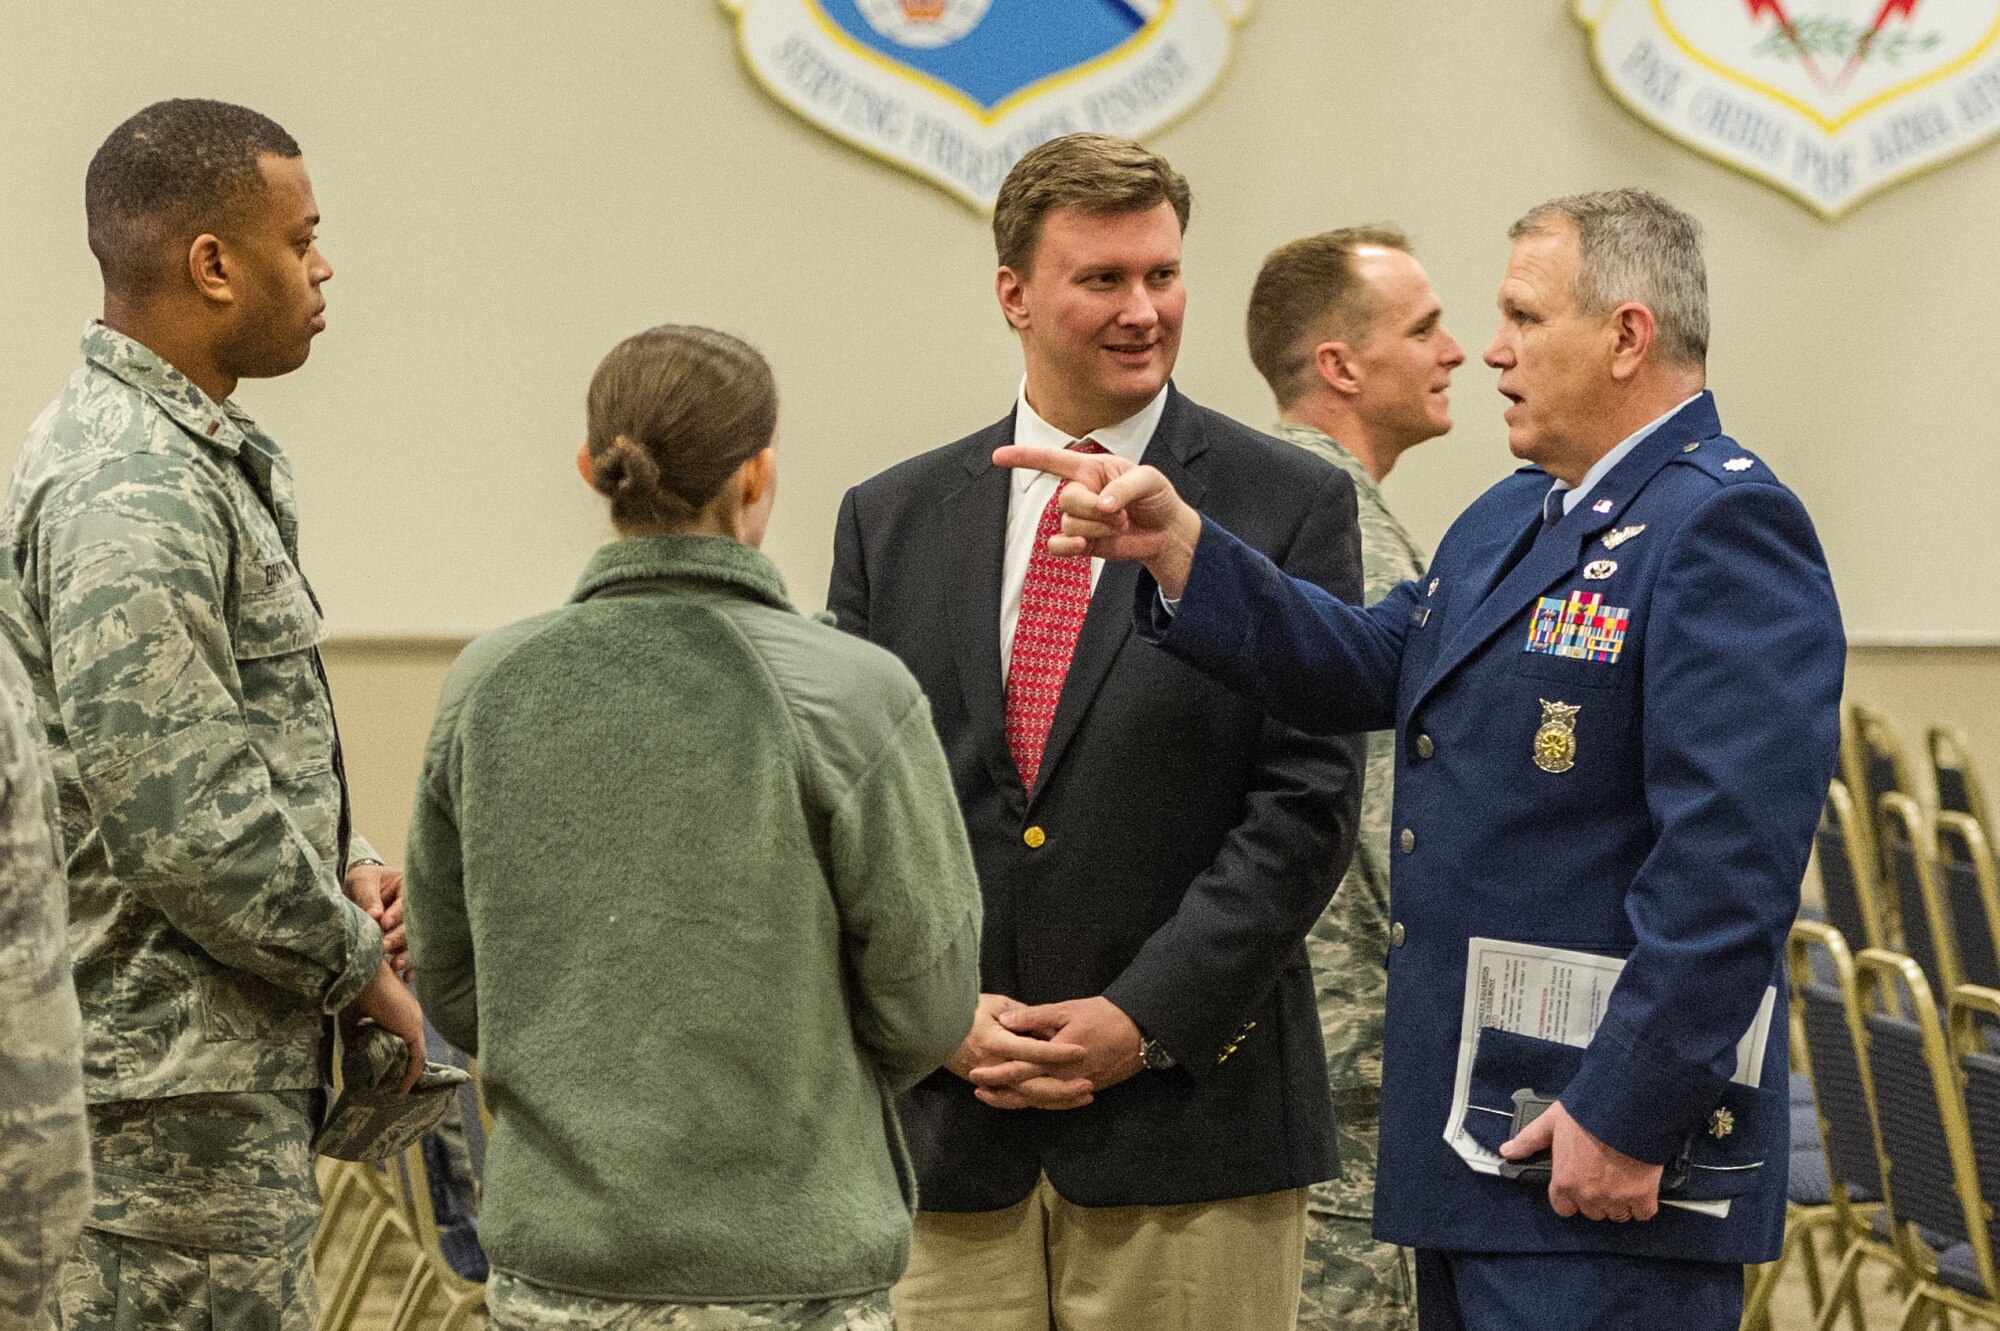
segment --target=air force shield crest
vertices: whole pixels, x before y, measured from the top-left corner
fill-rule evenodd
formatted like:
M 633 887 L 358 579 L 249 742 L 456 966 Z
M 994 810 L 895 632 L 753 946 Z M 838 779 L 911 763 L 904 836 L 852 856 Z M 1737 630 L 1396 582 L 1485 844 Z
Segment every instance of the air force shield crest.
M 933 181 L 977 209 L 990 209 L 1006 173 L 1027 150 L 1055 136 L 1087 130 L 1138 138 L 1191 110 L 1227 68 L 1234 28 L 1248 16 L 1250 0 L 809 0 L 721 0 L 736 17 L 741 54 L 752 75 L 778 100 L 820 128 L 870 153 Z
M 1968 151 L 2000 133 L 2000 0 L 1573 0 L 1575 15 L 1590 32 L 1595 65 L 1607 86 L 1635 115 L 1694 149 L 1778 187 L 1829 219 L 1871 194 Z

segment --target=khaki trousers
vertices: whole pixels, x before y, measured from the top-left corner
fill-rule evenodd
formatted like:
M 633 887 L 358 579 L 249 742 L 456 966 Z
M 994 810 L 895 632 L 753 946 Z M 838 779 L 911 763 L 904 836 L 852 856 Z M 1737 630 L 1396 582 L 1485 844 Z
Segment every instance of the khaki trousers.
M 1028 1199 L 1002 1211 L 973 1213 L 921 1212 L 916 1216 L 910 1267 L 890 1295 L 900 1331 L 1256 1331 L 1292 1331 L 1302 1278 L 1307 1191 L 1303 1189 L 1210 1203 L 1162 1207 L 1086 1208 L 1064 1201 L 1043 1176 Z

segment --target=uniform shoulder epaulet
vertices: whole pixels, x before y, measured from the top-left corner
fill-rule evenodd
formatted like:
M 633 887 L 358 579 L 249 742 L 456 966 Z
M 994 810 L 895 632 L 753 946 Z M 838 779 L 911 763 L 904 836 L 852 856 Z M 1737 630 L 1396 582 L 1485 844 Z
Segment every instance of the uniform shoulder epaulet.
M 1726 483 L 1754 480 L 1770 483 L 1776 479 L 1768 465 L 1731 438 L 1725 435 L 1691 442 L 1683 446 L 1678 460 L 1698 468 Z

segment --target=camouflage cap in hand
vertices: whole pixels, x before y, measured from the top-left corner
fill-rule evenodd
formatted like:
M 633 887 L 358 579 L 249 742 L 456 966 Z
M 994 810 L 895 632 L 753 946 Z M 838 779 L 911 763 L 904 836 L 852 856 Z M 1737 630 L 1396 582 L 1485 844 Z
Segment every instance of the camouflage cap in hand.
M 463 1069 L 429 1062 L 410 1092 L 400 1090 L 410 1054 L 405 1040 L 371 1020 L 365 1019 L 343 1029 L 341 1035 L 341 1092 L 312 1140 L 314 1152 L 339 1159 L 370 1161 L 386 1159 L 405 1150 L 438 1124 L 458 1088 L 471 1080 Z

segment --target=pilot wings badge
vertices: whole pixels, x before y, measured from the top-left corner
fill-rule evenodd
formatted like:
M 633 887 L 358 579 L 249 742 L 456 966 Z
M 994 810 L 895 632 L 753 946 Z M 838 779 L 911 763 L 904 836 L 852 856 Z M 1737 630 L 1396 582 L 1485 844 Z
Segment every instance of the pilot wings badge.
M 741 54 L 751 74 L 779 101 L 818 127 L 877 157 L 927 178 L 978 210 L 990 210 L 1006 173 L 1030 148 L 1059 135 L 1088 130 L 1135 138 L 1154 132 L 1191 109 L 1221 79 L 1230 55 L 1235 27 L 1247 18 L 1253 0 L 1076 0 L 1058 5 L 1042 0 L 720 0 L 736 16 Z
M 2000 133 L 2000 0 L 1572 0 L 1575 16 L 1590 31 L 1593 59 L 1606 86 L 1633 114 L 1695 150 L 1775 186 L 1824 216 L 1837 217 L 1869 195 L 1970 150 Z
M 1635 524 L 1608 531 L 1601 539 L 1602 544 L 1606 550 L 1614 550 L 1627 541 L 1636 537 L 1646 530 L 1646 524 Z

